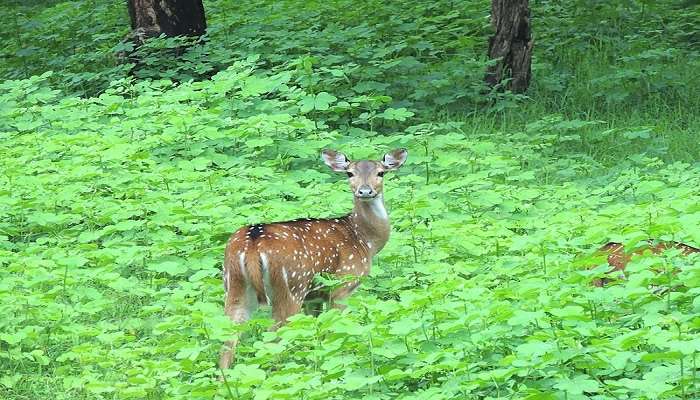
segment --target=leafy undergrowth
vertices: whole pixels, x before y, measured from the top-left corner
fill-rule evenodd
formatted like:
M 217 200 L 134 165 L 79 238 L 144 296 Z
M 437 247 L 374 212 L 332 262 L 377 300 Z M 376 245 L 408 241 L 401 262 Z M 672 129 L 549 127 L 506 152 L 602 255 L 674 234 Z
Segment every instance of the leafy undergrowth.
M 594 122 L 549 116 L 507 134 L 465 122 L 419 124 L 386 136 L 363 130 L 351 136 L 317 125 L 318 116 L 360 113 L 362 105 L 303 90 L 286 71 L 274 75 L 253 69 L 253 59 L 236 63 L 208 81 L 175 85 L 167 81 L 115 84 L 102 96 L 84 99 L 67 97 L 47 84 L 50 75 L 0 84 L 0 330 L 0 394 L 3 398 L 110 399 L 236 398 L 371 399 L 523 398 L 530 399 L 697 399 L 696 356 L 700 346 L 699 266 L 672 253 L 662 258 L 642 258 L 630 267 L 629 281 L 606 288 L 591 288 L 590 279 L 605 273 L 601 258 L 585 257 L 609 239 L 634 242 L 651 237 L 700 243 L 700 173 L 695 166 L 638 155 L 606 170 L 586 156 L 560 154 L 558 147 Z M 271 322 L 264 312 L 240 328 L 223 317 L 220 267 L 226 235 L 245 223 L 343 214 L 352 204 L 343 177 L 331 175 L 318 161 L 323 147 L 339 148 L 355 157 L 374 157 L 398 145 L 409 148 L 408 164 L 385 182 L 394 235 L 345 312 L 326 311 L 317 318 L 300 314 L 276 333 L 265 331 Z M 222 384 L 215 363 L 223 340 L 244 331 L 236 364 Z M 645 139 L 650 131 L 643 126 L 614 131 L 625 144 Z M 384 106 L 376 112 L 390 122 L 402 111 Z M 673 287 L 686 286 L 657 293 L 648 286 Z M 684 268 L 677 276 L 669 272 L 677 265 Z
M 140 53 L 142 65 L 132 73 L 139 78 L 165 78 L 178 81 L 202 80 L 251 55 L 259 55 L 258 66 L 269 70 L 295 72 L 294 82 L 312 95 L 327 92 L 343 100 L 364 102 L 351 119 L 355 125 L 370 125 L 379 106 L 389 101 L 394 108 L 407 107 L 427 121 L 447 115 L 477 115 L 490 105 L 497 111 L 519 106 L 527 118 L 543 109 L 577 116 L 599 114 L 621 118 L 626 113 L 644 112 L 669 114 L 668 123 L 689 118 L 679 111 L 698 108 L 698 81 L 690 78 L 699 69 L 700 17 L 697 4 L 675 0 L 610 2 L 575 0 L 562 5 L 560 1 L 544 0 L 532 3 L 532 28 L 535 39 L 532 88 L 528 93 L 536 106 L 523 108 L 515 96 L 489 92 L 482 84 L 488 44 L 490 2 L 486 0 L 418 2 L 407 0 L 357 2 L 348 0 L 308 1 L 302 7 L 294 0 L 267 0 L 245 1 L 204 0 L 209 29 L 202 44 L 190 47 L 181 58 L 174 59 L 167 50 L 183 46 L 179 39 L 163 38 L 151 41 Z M 68 93 L 90 96 L 102 93 L 111 81 L 122 79 L 131 68 L 119 54 L 132 49 L 125 41 L 129 26 L 128 12 L 122 3 L 103 0 L 44 1 L 15 1 L 0 9 L 0 36 L 7 38 L 0 43 L 0 79 L 27 78 L 50 70 L 61 71 L 48 79 Z M 326 121 L 337 125 L 346 121 L 337 118 Z

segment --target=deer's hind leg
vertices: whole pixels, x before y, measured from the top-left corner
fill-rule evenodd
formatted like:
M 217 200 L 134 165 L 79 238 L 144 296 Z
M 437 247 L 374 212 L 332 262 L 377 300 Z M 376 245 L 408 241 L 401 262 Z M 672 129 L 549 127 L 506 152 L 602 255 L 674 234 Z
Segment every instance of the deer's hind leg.
M 258 302 L 255 290 L 252 286 L 243 280 L 234 280 L 224 279 L 227 287 L 225 302 L 225 314 L 233 321 L 237 323 L 243 323 L 249 319 L 258 306 Z M 238 336 L 230 340 L 225 342 L 224 348 L 220 356 L 219 365 L 222 369 L 228 368 L 232 362 L 235 356 L 235 351 L 238 341 Z
M 277 329 L 286 323 L 289 317 L 300 312 L 303 303 L 305 287 L 309 285 L 300 279 L 295 279 L 297 275 L 290 273 L 286 268 L 281 267 L 276 274 L 271 274 L 270 278 L 271 282 L 271 287 L 274 288 L 271 298 L 273 318 L 276 322 L 272 329 Z

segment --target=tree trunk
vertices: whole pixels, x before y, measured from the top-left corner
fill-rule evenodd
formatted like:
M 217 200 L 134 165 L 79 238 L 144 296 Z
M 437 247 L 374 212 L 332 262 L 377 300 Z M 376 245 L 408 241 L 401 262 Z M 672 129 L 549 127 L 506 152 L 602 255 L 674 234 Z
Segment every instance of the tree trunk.
M 142 43 L 145 39 L 163 34 L 167 36 L 200 36 L 206 32 L 206 20 L 202 0 L 128 0 L 128 9 L 131 21 L 132 36 L 137 45 Z
M 495 31 L 489 42 L 489 57 L 497 62 L 488 68 L 485 80 L 489 86 L 494 87 L 506 79 L 510 79 L 506 87 L 516 93 L 522 93 L 526 91 L 529 85 L 531 77 L 531 54 L 533 46 L 533 41 L 531 35 L 529 16 L 529 0 L 492 0 L 491 15 L 491 23 Z

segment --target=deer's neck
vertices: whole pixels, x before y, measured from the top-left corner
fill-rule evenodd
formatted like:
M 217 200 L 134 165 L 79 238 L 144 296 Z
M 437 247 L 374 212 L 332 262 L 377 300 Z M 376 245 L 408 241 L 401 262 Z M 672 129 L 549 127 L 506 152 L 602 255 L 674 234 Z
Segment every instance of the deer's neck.
M 381 194 L 371 200 L 362 200 L 355 198 L 353 211 L 349 216 L 349 220 L 359 239 L 366 243 L 370 254 L 372 256 L 379 252 L 384 246 L 389 239 L 390 229 L 390 225 L 387 212 L 384 205 L 383 196 Z

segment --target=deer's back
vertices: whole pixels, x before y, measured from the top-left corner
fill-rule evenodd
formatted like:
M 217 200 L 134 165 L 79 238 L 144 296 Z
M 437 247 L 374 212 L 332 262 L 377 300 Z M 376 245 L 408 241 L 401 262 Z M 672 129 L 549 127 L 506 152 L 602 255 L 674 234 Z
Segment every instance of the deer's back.
M 346 217 L 335 219 L 306 219 L 284 222 L 252 225 L 241 228 L 232 235 L 227 246 L 225 267 L 231 270 L 235 279 L 246 281 L 257 287 L 264 287 L 266 292 L 280 288 L 287 288 L 294 298 L 304 298 L 310 289 L 314 274 L 320 273 L 366 275 L 369 271 L 370 258 L 366 243 L 358 239 Z M 251 270 L 257 267 L 259 271 Z

